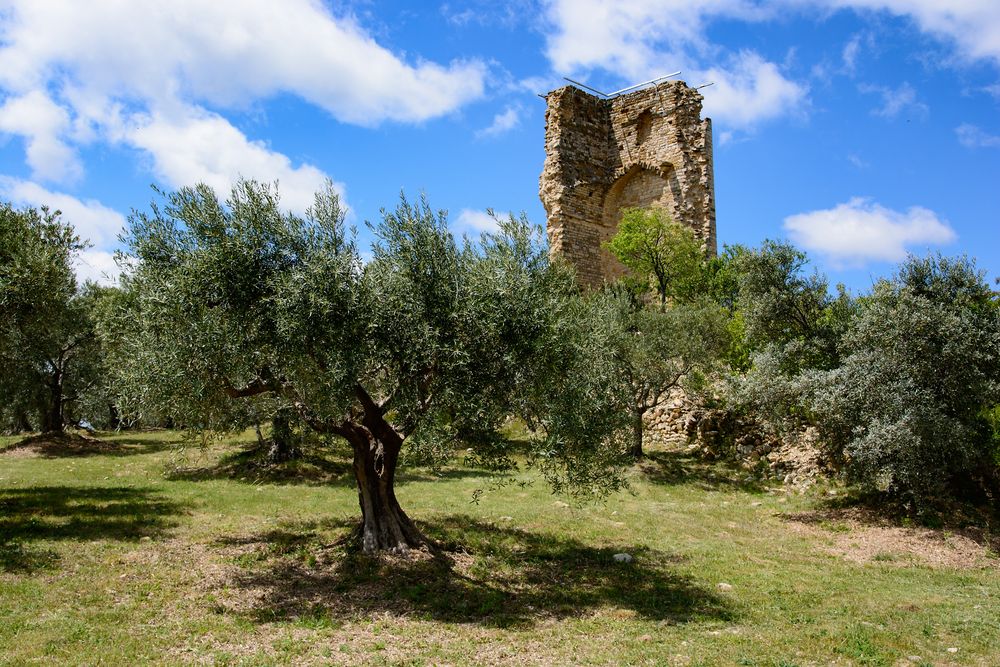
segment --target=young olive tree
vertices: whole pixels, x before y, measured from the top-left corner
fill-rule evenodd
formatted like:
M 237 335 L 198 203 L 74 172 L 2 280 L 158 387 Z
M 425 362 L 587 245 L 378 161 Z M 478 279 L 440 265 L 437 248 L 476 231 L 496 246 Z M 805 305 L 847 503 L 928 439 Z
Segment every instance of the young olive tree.
M 621 413 L 608 387 L 613 366 L 599 341 L 590 335 L 571 272 L 548 261 L 539 231 L 512 217 L 478 246 L 457 243 L 447 228 L 445 215 L 404 200 L 372 228 L 377 239 L 370 260 L 363 263 L 332 186 L 320 192 L 304 217 L 283 211 L 275 188 L 246 180 L 236 185 L 224 203 L 205 185 L 165 195 L 165 204 L 131 216 L 124 238 L 132 267 L 122 281 L 126 298 L 112 327 L 120 332 L 117 369 L 129 413 L 169 415 L 186 427 L 204 429 L 246 426 L 261 409 L 290 409 L 315 432 L 342 437 L 351 449 L 361 511 L 360 541 L 364 551 L 405 551 L 424 540 L 396 499 L 394 481 L 403 448 L 434 454 L 443 442 L 463 442 L 481 463 L 500 469 L 511 464 L 507 443 L 496 434 L 499 426 L 512 413 L 528 414 L 544 430 L 530 454 L 556 486 L 588 494 L 619 486 Z
M 632 428 L 631 456 L 637 459 L 643 457 L 644 416 L 664 401 L 675 387 L 684 387 L 689 393 L 703 388 L 707 377 L 722 358 L 728 342 L 725 315 L 722 309 L 712 303 L 672 305 L 661 312 L 642 307 L 619 290 L 607 290 L 596 297 L 599 303 L 594 323 L 610 328 L 609 338 L 628 402 L 627 406 Z

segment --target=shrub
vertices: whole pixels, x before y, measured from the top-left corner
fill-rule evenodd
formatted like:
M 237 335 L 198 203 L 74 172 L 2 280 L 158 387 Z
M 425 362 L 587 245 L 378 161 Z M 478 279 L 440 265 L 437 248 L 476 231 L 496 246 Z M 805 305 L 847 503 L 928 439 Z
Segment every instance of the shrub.
M 944 494 L 966 494 L 996 470 L 996 446 L 984 414 L 995 400 L 1000 382 L 1000 318 L 994 296 L 971 260 L 939 257 L 909 258 L 893 279 L 880 281 L 865 300 L 841 343 L 842 364 L 831 370 L 805 372 L 800 380 L 806 404 L 830 442 L 842 449 L 849 474 L 864 486 L 922 505 Z

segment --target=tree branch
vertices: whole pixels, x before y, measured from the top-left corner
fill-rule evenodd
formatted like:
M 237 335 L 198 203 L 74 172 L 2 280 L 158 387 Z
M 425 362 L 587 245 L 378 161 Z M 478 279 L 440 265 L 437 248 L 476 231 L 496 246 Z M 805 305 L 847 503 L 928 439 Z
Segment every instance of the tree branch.
M 245 398 L 271 392 L 272 393 L 281 393 L 282 386 L 275 384 L 274 380 L 265 380 L 258 376 L 245 386 L 236 388 L 228 378 L 224 377 L 220 380 L 224 393 L 230 398 Z

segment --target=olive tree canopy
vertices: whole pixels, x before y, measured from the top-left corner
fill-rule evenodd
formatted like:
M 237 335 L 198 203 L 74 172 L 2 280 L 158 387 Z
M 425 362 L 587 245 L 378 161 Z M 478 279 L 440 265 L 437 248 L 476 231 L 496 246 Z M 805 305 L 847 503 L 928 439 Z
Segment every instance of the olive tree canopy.
M 131 270 L 123 279 L 123 306 L 111 328 L 118 331 L 118 369 L 124 409 L 134 415 L 155 411 L 189 427 L 202 429 L 244 427 L 247 401 L 292 409 L 315 432 L 343 437 L 352 450 L 362 516 L 361 537 L 365 551 L 405 550 L 423 540 L 394 497 L 394 476 L 404 447 L 430 456 L 454 450 L 441 444 L 461 442 L 479 463 L 497 469 L 513 465 L 507 443 L 496 432 L 510 414 L 527 415 L 542 431 L 528 455 L 557 487 L 592 494 L 620 485 L 616 466 L 624 448 L 617 438 L 624 418 L 619 398 L 607 390 L 614 364 L 587 325 L 571 272 L 548 261 L 539 230 L 512 217 L 477 244 L 457 242 L 447 228 L 445 215 L 405 199 L 371 228 L 376 238 L 369 261 L 363 261 L 334 190 L 327 186 L 304 217 L 286 212 L 280 205 L 276 187 L 248 181 L 238 183 L 225 203 L 206 185 L 164 195 L 164 204 L 132 215 L 124 238 Z

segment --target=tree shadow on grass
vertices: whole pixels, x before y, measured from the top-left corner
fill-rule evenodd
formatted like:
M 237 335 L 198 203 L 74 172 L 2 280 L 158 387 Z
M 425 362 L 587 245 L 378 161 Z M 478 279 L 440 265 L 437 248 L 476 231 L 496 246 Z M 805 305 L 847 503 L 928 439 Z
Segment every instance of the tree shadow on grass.
M 265 450 L 255 444 L 225 455 L 216 462 L 205 466 L 177 467 L 167 472 L 166 477 L 171 480 L 200 481 L 223 479 L 255 484 L 264 484 L 355 487 L 356 483 L 351 460 L 334 451 L 319 449 L 314 449 L 298 459 L 281 463 L 273 463 L 267 460 Z M 468 477 L 489 477 L 491 472 L 458 465 L 436 470 L 422 466 L 400 467 L 396 481 L 397 488 L 413 482 L 452 480 Z
M 645 457 L 639 464 L 640 469 L 651 482 L 666 485 L 692 485 L 700 489 L 710 491 L 739 491 L 753 493 L 763 493 L 768 487 L 760 480 L 748 472 L 729 462 L 721 461 L 708 461 L 695 454 L 672 450 L 645 452 Z
M 31 543 L 38 541 L 65 540 L 85 541 L 103 539 L 135 541 L 145 537 L 156 538 L 177 523 L 171 517 L 182 512 L 182 506 L 148 490 L 116 487 L 83 487 L 51 486 L 0 490 L 0 570 L 25 572 L 54 567 L 58 561 L 58 554 L 51 549 L 39 548 Z
M 309 453 L 296 460 L 280 463 L 271 463 L 267 459 L 265 450 L 255 444 L 249 447 L 226 454 L 216 462 L 205 466 L 177 467 L 165 473 L 166 479 L 189 481 L 230 480 L 254 484 L 306 485 L 312 486 L 327 485 L 355 485 L 350 462 L 317 453 Z
M 230 610 L 259 622 L 342 622 L 382 613 L 454 623 L 471 623 L 497 627 L 529 626 L 543 619 L 578 616 L 605 606 L 633 611 L 639 617 L 677 624 L 700 619 L 732 619 L 733 613 L 724 597 L 675 569 L 679 557 L 636 545 L 594 547 L 572 539 L 479 521 L 462 514 L 420 523 L 421 529 L 442 548 L 412 553 L 407 557 L 369 557 L 352 548 L 323 546 L 315 529 L 348 533 L 356 525 L 341 521 L 320 526 L 306 524 L 219 543 L 237 554 L 232 558 L 238 569 L 225 586 L 235 592 Z M 631 553 L 633 562 L 615 562 L 614 553 Z
M 110 441 L 97 437 L 75 433 L 63 434 L 45 434 L 30 436 L 3 450 L 10 455 L 33 455 L 45 458 L 85 457 L 94 456 L 126 456 L 155 453 L 176 445 L 179 441 L 154 440 L 138 438 L 127 438 L 116 437 Z

